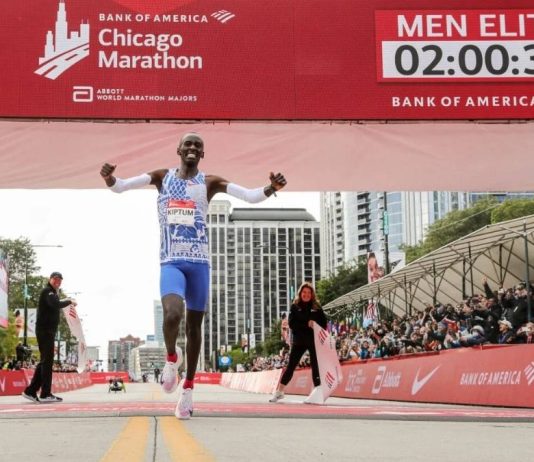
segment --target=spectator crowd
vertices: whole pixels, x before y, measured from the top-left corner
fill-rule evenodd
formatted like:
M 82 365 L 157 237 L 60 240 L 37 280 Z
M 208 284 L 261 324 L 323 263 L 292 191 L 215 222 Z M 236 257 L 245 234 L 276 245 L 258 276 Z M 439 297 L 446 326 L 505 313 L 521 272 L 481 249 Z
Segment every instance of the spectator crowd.
M 529 322 L 528 314 L 529 296 L 532 314 L 534 314 L 534 287 L 521 283 L 510 289 L 499 288 L 496 292 L 491 289 L 486 279 L 483 280 L 484 293 L 470 296 L 456 304 L 427 304 L 425 308 L 412 315 L 398 316 L 388 320 L 373 320 L 365 327 L 349 322 L 329 322 L 328 330 L 336 339 L 339 361 L 358 361 L 409 354 L 429 352 L 488 344 L 507 344 L 534 343 L 534 322 Z M 283 368 L 287 362 L 289 348 L 287 344 L 278 355 L 267 357 L 258 357 L 246 366 L 246 370 L 256 371 Z M 301 362 L 300 367 L 309 366 L 309 356 L 305 355 Z

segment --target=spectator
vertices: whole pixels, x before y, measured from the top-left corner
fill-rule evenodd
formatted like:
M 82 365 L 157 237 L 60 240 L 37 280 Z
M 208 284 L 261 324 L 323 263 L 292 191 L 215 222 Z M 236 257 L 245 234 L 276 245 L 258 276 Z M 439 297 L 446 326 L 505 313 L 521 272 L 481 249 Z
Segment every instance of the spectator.
M 534 322 L 530 322 L 518 330 L 517 337 L 517 338 L 520 342 L 530 344 L 534 343 Z
M 484 329 L 481 325 L 476 325 L 470 329 L 470 334 L 460 337 L 460 344 L 464 346 L 474 346 L 483 344 L 487 342 L 485 335 Z
M 499 323 L 499 329 L 498 344 L 509 344 L 514 343 L 515 338 L 515 334 L 511 322 L 507 320 L 500 320 Z

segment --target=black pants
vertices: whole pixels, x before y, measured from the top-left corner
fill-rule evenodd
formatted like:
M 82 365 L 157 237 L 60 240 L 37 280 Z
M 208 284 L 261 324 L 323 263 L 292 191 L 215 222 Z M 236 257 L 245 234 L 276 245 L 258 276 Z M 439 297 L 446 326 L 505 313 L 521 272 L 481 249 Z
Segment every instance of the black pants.
M 304 353 L 308 350 L 310 353 L 310 358 L 312 373 L 312 379 L 315 387 L 319 386 L 321 382 L 314 342 L 313 341 L 306 345 L 292 345 L 290 352 L 288 365 L 283 374 L 280 383 L 283 385 L 287 385 L 290 381 L 297 366 Z
M 54 344 L 56 332 L 52 330 L 43 331 L 37 330 L 36 335 L 41 358 L 41 359 L 36 368 L 31 383 L 26 389 L 26 393 L 33 395 L 37 394 L 38 390 L 41 389 L 40 397 L 44 397 L 51 394 L 52 378 L 52 372 L 54 356 Z

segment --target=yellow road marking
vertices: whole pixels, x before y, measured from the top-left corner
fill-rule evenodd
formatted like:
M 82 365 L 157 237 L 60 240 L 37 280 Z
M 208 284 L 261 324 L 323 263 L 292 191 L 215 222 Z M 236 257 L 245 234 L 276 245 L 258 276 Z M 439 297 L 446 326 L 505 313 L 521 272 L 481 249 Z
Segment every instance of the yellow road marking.
M 128 419 L 127 423 L 122 432 L 118 435 L 113 444 L 101 460 L 100 462 L 116 462 L 122 460 L 130 462 L 145 461 L 145 454 L 149 435 L 150 421 L 150 417 L 133 417 Z
M 215 459 L 206 448 L 202 447 L 195 438 L 191 435 L 182 422 L 175 417 L 160 417 L 159 424 L 162 430 L 166 446 L 173 461 L 202 462 L 214 461 Z

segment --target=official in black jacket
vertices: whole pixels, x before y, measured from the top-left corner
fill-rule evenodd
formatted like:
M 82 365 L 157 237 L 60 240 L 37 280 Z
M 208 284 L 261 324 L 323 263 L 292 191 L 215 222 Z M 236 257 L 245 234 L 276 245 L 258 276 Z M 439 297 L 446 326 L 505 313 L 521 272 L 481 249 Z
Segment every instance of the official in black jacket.
M 59 402 L 63 399 L 56 396 L 51 393 L 52 380 L 52 372 L 54 356 L 54 344 L 55 338 L 59 324 L 60 314 L 60 309 L 72 304 L 77 305 L 73 300 L 67 299 L 60 301 L 58 294 L 63 278 L 60 272 L 53 272 L 46 287 L 42 290 L 40 295 L 37 313 L 36 328 L 36 335 L 41 358 L 39 363 L 36 368 L 31 382 L 21 395 L 34 402 Z M 40 389 L 40 398 L 36 395 Z
M 310 354 L 310 358 L 313 382 L 315 387 L 320 386 L 320 377 L 314 340 L 313 321 L 326 330 L 327 320 L 323 310 L 316 298 L 315 291 L 311 283 L 305 282 L 299 288 L 297 296 L 290 309 L 289 318 L 289 328 L 291 329 L 292 339 L 288 365 L 281 378 L 279 386 L 270 401 L 276 402 L 284 397 L 284 388 L 289 383 L 298 364 L 304 353 L 308 350 Z

